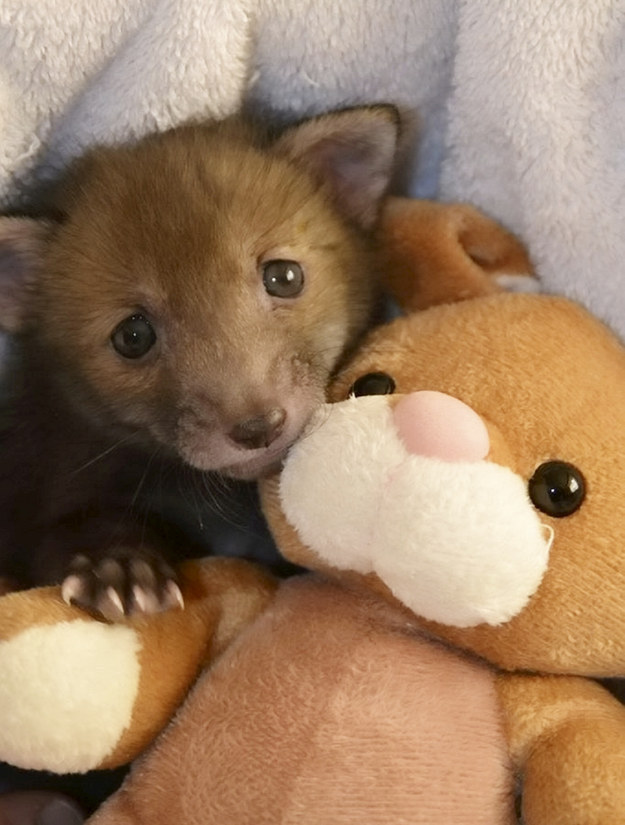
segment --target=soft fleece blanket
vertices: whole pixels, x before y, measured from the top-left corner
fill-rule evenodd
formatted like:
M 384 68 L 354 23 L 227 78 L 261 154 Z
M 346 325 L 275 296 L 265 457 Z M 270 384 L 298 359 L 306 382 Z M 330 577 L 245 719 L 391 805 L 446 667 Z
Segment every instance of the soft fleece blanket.
M 472 201 L 518 233 L 528 245 L 546 289 L 578 298 L 625 336 L 625 0 L 306 0 L 0 0 L 0 207 L 18 207 L 37 182 L 57 173 L 73 155 L 94 142 L 118 141 L 198 117 L 221 117 L 245 107 L 288 119 L 358 102 L 393 101 L 419 120 L 418 138 L 409 128 L 402 189 L 409 194 Z

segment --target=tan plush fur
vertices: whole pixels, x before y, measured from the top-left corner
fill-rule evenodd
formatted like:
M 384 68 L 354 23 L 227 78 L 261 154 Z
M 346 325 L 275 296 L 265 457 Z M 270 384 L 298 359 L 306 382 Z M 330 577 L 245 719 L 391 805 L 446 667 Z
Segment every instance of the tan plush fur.
M 451 298 L 455 301 L 497 292 L 499 288 L 493 276 L 529 276 L 532 272 L 532 266 L 526 251 L 505 229 L 469 204 L 443 204 L 418 200 L 408 201 L 398 198 L 390 201 L 385 210 L 379 233 L 382 240 L 382 256 L 385 281 L 400 303 L 406 310 L 416 310 L 447 301 Z

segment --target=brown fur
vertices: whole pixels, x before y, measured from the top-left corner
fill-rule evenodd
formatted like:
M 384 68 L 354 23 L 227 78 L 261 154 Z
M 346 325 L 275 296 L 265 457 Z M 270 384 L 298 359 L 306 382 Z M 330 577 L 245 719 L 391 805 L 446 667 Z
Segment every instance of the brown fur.
M 276 139 L 237 118 L 220 124 L 187 126 L 122 147 L 97 149 L 78 162 L 52 200 L 55 221 L 43 224 L 6 218 L 0 228 L 0 287 L 4 329 L 20 332 L 20 365 L 14 380 L 13 422 L 3 436 L 3 464 L 0 482 L 0 572 L 24 586 L 60 581 L 67 573 L 69 560 L 79 551 L 95 563 L 112 555 L 131 563 L 140 556 L 152 566 L 142 574 L 109 566 L 104 577 L 131 611 L 139 607 L 131 592 L 134 581 L 166 603 L 162 588 L 173 574 L 153 559 L 166 555 L 175 559 L 189 551 L 188 542 L 139 504 L 146 475 L 171 474 L 183 466 L 187 477 L 213 471 L 237 478 L 254 478 L 276 465 L 323 395 L 328 376 L 369 319 L 376 290 L 368 235 L 392 167 L 397 127 L 393 109 L 377 107 L 331 114 L 291 128 Z M 137 313 L 147 317 L 156 333 L 156 344 L 140 359 L 124 359 L 112 348 L 111 334 L 122 321 Z M 297 261 L 304 270 L 304 289 L 294 298 L 272 297 L 263 286 L 263 263 L 275 259 Z M 79 565 L 80 602 L 116 614 L 115 605 L 100 603 L 101 587 L 84 565 Z M 234 437 L 251 424 L 262 429 L 250 445 Z M 275 411 L 286 420 L 265 435 L 266 422 Z

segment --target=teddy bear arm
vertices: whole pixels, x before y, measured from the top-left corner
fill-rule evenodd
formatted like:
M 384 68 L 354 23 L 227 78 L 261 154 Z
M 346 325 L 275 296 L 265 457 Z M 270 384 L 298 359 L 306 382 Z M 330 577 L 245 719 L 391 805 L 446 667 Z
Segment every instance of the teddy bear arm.
M 525 825 L 604 825 L 622 820 L 625 809 L 625 708 L 598 684 L 589 679 L 575 677 L 502 675 L 498 681 L 498 692 L 503 709 L 505 726 L 513 762 L 523 781 L 523 815 Z
M 235 559 L 214 558 L 205 560 L 200 568 L 200 575 L 203 598 L 199 601 L 199 613 L 210 613 L 217 607 L 219 618 L 212 631 L 212 636 L 204 658 L 204 664 L 208 664 L 228 647 L 240 633 L 258 617 L 272 601 L 279 584 L 279 580 L 258 565 L 243 560 Z
M 181 586 L 185 601 L 185 609 L 151 616 L 139 616 L 134 623 L 140 637 L 140 678 L 131 718 L 115 748 L 98 767 L 102 769 L 124 764 L 144 750 L 158 732 L 164 727 L 184 698 L 201 668 L 209 666 L 269 604 L 278 585 L 277 580 L 259 566 L 241 559 L 214 557 L 184 563 L 180 570 Z

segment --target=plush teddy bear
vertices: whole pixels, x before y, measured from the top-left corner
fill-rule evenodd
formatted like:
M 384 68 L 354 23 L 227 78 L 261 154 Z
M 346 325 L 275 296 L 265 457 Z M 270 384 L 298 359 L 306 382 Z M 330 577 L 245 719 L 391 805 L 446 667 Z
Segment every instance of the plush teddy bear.
M 267 582 L 255 568 L 247 570 L 249 613 L 218 648 L 169 726 L 134 766 L 123 787 L 89 820 L 94 825 L 278 825 L 398 825 L 403 822 L 426 825 L 509 825 L 516 820 L 514 797 L 521 779 L 524 825 L 610 825 L 625 821 L 625 708 L 590 677 L 625 676 L 625 492 L 621 486 L 625 448 L 625 349 L 604 326 L 575 304 L 547 295 L 502 293 L 498 284 L 528 273 L 529 261 L 511 236 L 469 209 L 397 200 L 387 210 L 381 231 L 388 244 L 386 264 L 390 284 L 414 284 L 408 295 L 395 289 L 399 301 L 418 310 L 372 332 L 332 384 L 329 404 L 321 408 L 277 475 L 262 483 L 263 506 L 281 551 L 289 559 L 314 571 L 280 583 Z M 224 589 L 235 608 L 240 594 L 237 572 L 225 583 L 217 576 L 212 599 Z M 139 666 L 146 671 L 161 654 L 151 647 Z

